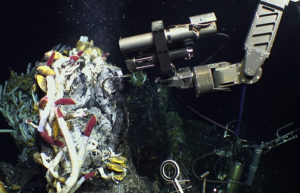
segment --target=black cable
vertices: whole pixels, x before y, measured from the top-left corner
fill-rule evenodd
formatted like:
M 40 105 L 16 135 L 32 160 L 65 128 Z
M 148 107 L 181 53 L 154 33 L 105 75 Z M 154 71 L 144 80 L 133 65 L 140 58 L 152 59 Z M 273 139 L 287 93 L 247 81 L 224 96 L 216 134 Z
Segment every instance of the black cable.
M 216 122 L 200 113 L 195 109 L 189 105 L 186 106 L 186 107 L 197 115 L 206 120 L 223 129 L 229 132 L 235 136 L 237 142 L 238 141 L 240 140 L 238 136 L 235 133 L 235 132 L 230 129 L 227 128 L 229 127 L 226 127 Z M 210 155 L 212 155 L 216 153 L 217 152 L 214 151 L 210 152 L 201 156 L 200 156 L 193 161 L 192 168 L 192 172 L 195 178 L 196 178 L 203 181 L 204 179 L 198 176 L 195 171 L 195 166 L 197 162 L 201 159 Z M 214 183 L 221 183 L 226 184 L 230 183 L 243 184 L 243 183 L 231 181 L 223 181 L 206 179 L 207 182 Z M 177 100 L 181 105 L 185 106 L 182 101 L 178 96 L 176 93 L 175 96 Z M 227 145 L 218 150 L 226 149 L 226 148 L 231 144 Z
M 195 178 L 202 181 L 205 179 L 198 176 L 195 171 L 195 166 L 198 161 L 203 158 L 207 156 L 215 154 L 214 150 L 213 152 L 208 153 L 201 156 L 200 156 L 193 161 L 192 168 L 192 172 Z M 235 181 L 226 181 L 216 180 L 206 179 L 206 182 L 213 183 L 226 184 L 230 183 L 243 185 L 244 183 L 239 182 Z M 228 147 L 226 146 L 223 147 L 223 148 L 220 149 L 224 149 Z
M 215 125 L 229 132 L 234 135 L 237 141 L 239 141 L 240 140 L 238 136 L 235 133 L 235 132 L 219 123 L 215 121 L 214 121 L 206 116 L 200 113 L 194 108 L 190 105 L 185 105 L 182 99 L 180 98 L 179 97 L 177 93 L 176 94 L 177 89 L 173 89 L 173 95 L 175 95 L 176 100 L 183 106 L 187 108 L 194 113 L 203 119 L 204 119 L 209 122 L 210 122 Z
M 240 137 L 244 136 L 245 132 L 245 127 L 246 127 L 244 122 L 241 121 L 240 124 L 241 128 L 240 126 Z M 234 124 L 238 122 L 238 120 L 234 120 L 230 121 L 230 122 L 226 124 L 226 128 L 229 128 L 227 129 L 232 128 L 234 127 L 233 123 Z M 234 130 L 232 129 L 231 129 L 232 131 Z
M 245 184 L 237 181 L 226 181 L 214 180 L 206 179 L 207 182 L 214 183 L 218 183 L 229 184 L 227 183 L 238 184 L 243 185 Z M 203 178 L 202 180 L 204 180 Z
M 216 150 L 215 149 L 214 151 L 207 153 L 201 156 L 199 156 L 193 161 L 192 166 L 192 172 L 195 177 L 200 180 L 204 180 L 196 174 L 195 169 L 196 164 L 199 160 L 204 158 L 208 156 L 216 154 Z M 228 148 L 231 144 L 231 143 L 228 144 L 219 149 L 217 149 L 217 151 L 220 151 Z
M 197 175 L 195 171 L 195 166 L 197 162 L 201 159 L 210 155 L 216 154 L 215 153 L 215 151 L 212 152 L 210 152 L 201 156 L 200 156 L 193 161 L 192 168 L 192 172 L 195 178 L 202 181 L 205 179 L 200 177 L 199 177 L 198 173 Z M 207 182 L 214 183 L 223 183 L 227 184 L 229 183 L 242 184 L 244 183 L 232 181 L 228 181 L 214 180 L 206 179 Z M 228 144 L 227 146 L 225 146 L 219 150 L 227 148 Z
M 195 109 L 189 105 L 186 107 L 189 109 L 197 115 L 204 119 L 225 130 L 229 132 L 235 136 L 236 140 L 239 140 L 239 138 L 235 133 L 235 132 L 230 129 L 229 129 L 226 127 L 216 122 L 200 113 Z
M 224 43 L 211 55 L 200 63 L 199 65 L 202 65 L 206 63 L 212 59 L 214 57 L 215 57 L 218 52 L 224 48 L 227 43 L 230 39 L 230 36 L 226 34 L 222 33 L 216 33 L 216 36 L 222 36 L 226 38 L 226 42 L 225 40 Z

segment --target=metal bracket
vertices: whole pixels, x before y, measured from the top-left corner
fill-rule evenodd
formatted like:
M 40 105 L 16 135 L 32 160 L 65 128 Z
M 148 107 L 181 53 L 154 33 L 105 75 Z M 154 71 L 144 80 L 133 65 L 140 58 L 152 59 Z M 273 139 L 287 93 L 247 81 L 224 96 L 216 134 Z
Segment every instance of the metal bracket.
M 161 74 L 162 77 L 168 77 L 172 76 L 173 72 L 173 70 L 171 64 L 171 60 L 169 56 L 169 51 L 166 38 L 163 22 L 162 20 L 160 20 L 152 22 L 152 26 L 153 40 L 155 46 L 158 62 L 160 66 Z
M 262 0 L 259 4 L 250 30 L 247 39 L 245 43 L 245 48 L 246 52 L 245 61 L 244 71 L 245 75 L 251 77 L 255 76 L 265 60 L 269 57 L 270 53 L 280 22 L 285 6 L 289 4 L 289 0 Z

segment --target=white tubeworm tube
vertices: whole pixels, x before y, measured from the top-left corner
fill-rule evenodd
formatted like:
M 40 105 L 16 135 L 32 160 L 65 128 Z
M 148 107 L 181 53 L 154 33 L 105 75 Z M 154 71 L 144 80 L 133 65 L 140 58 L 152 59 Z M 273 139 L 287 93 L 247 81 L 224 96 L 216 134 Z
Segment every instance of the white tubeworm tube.
M 95 115 L 93 115 L 89 120 L 84 131 L 83 130 L 84 137 L 79 149 L 78 156 L 79 160 L 79 166 L 81 169 L 81 166 L 85 159 L 85 154 L 87 147 L 88 142 L 92 131 L 97 122 L 97 119 Z
M 43 132 L 48 118 L 50 114 L 51 110 L 54 105 L 55 88 L 55 82 L 54 77 L 49 75 L 49 76 L 46 77 L 47 83 L 47 93 L 48 101 L 44 109 L 45 110 L 40 110 L 40 118 L 38 130 L 39 132 Z
M 64 193 L 68 193 L 77 181 L 79 174 L 80 170 L 78 162 L 78 157 L 73 140 L 66 123 L 63 117 L 63 115 L 59 108 L 57 108 L 56 111 L 57 120 L 64 138 L 68 151 L 69 156 L 71 163 L 71 168 L 72 170 L 70 175 L 68 179 L 66 180 L 65 185 L 66 185 L 62 190 L 61 192 Z
M 81 168 L 82 165 L 85 159 L 86 148 L 89 140 L 89 137 L 85 136 L 84 137 L 81 143 L 78 153 L 78 160 L 80 168 Z
M 102 178 L 108 180 L 112 179 L 112 174 L 110 174 L 106 175 L 104 171 L 103 167 L 99 167 L 101 168 L 98 168 L 98 170 Z
M 56 186 L 56 192 L 61 192 L 62 190 L 61 185 L 59 181 L 57 181 Z
M 81 186 L 83 182 L 95 176 L 96 175 L 96 171 L 92 171 L 92 172 L 86 174 L 80 178 L 70 191 L 69 193 L 73 193 Z
M 57 166 L 62 158 L 63 154 L 63 150 L 61 149 L 57 154 L 56 156 L 50 163 L 48 170 L 54 178 L 58 178 L 59 176 L 57 171 L 55 171 L 56 166 Z

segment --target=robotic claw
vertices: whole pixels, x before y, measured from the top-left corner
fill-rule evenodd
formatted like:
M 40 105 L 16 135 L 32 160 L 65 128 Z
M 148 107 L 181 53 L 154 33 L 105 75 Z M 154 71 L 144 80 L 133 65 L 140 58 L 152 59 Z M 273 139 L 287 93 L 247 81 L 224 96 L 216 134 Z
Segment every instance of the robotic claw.
M 190 23 L 171 26 L 169 28 L 165 28 L 162 20 L 152 22 L 152 32 L 119 39 L 119 44 L 121 51 L 125 54 L 127 67 L 130 72 L 152 68 L 157 68 L 159 72 L 157 79 L 157 83 L 166 87 L 177 87 L 182 89 L 195 88 L 196 96 L 216 90 L 223 90 L 231 86 L 238 84 L 252 84 L 258 81 L 262 74 L 261 66 L 269 56 L 280 22 L 284 9 L 289 4 L 289 0 L 260 0 L 257 10 L 245 43 L 245 57 L 241 62 L 232 64 L 228 62 L 221 62 L 210 64 L 194 66 L 193 68 L 187 67 L 177 69 L 174 63 L 179 59 L 189 60 L 194 56 L 193 48 L 194 40 L 217 34 L 217 28 L 216 23 L 217 19 L 214 12 L 190 17 Z M 290 0 L 296 3 L 300 0 Z

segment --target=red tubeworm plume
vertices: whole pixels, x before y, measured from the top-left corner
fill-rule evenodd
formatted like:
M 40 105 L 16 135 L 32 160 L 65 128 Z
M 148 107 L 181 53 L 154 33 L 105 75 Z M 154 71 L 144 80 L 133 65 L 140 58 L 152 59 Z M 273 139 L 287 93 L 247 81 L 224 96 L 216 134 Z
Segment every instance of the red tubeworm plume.
M 76 62 L 79 58 L 79 56 L 75 55 L 71 56 L 70 57 L 70 62 Z
M 107 53 L 103 53 L 102 56 L 101 56 L 104 61 L 106 61 L 107 57 L 111 54 Z
M 105 57 L 105 58 L 109 56 L 111 54 L 109 53 L 103 53 L 101 57 Z
M 56 140 L 54 140 L 54 144 L 52 144 L 60 147 L 61 147 L 65 146 L 63 142 Z
M 59 118 L 63 118 L 63 114 L 59 108 L 56 108 L 56 112 L 58 120 Z
M 62 98 L 55 101 L 55 103 L 56 107 L 58 105 L 72 105 L 76 104 L 74 100 L 70 98 Z
M 84 179 L 86 180 L 95 176 L 96 175 L 96 171 L 93 171 L 84 175 Z
M 58 146 L 64 146 L 64 143 L 60 142 L 62 141 L 55 140 L 50 136 L 45 132 L 47 131 L 42 131 L 44 132 L 40 132 L 40 136 L 47 142 L 50 144 Z
M 80 57 L 83 53 L 85 51 L 81 51 L 76 54 Z
M 53 62 L 55 56 L 55 52 L 53 51 L 51 55 L 46 64 L 47 66 L 51 66 Z
M 83 133 L 84 133 L 85 136 L 89 137 L 91 133 L 93 128 L 96 124 L 97 120 L 97 117 L 94 115 L 93 115 L 88 122 L 85 129 Z
M 39 109 L 42 109 L 42 111 L 45 107 L 48 101 L 48 97 L 47 96 L 43 96 L 45 97 L 41 98 L 41 100 L 40 100 L 38 105 Z

